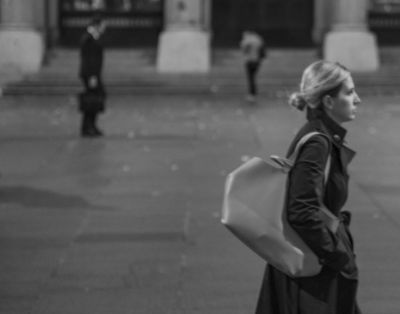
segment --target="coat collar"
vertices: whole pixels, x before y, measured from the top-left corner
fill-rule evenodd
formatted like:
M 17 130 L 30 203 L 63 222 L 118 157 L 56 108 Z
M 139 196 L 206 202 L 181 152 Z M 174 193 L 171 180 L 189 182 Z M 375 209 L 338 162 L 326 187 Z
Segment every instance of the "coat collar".
M 351 162 L 355 155 L 355 151 L 348 147 L 346 144 L 345 138 L 347 133 L 347 130 L 333 120 L 324 112 L 319 112 L 318 114 L 313 116 L 310 120 L 312 124 L 316 123 L 316 129 L 328 136 L 333 144 L 335 146 L 339 149 L 340 153 L 340 157 L 342 161 L 343 165 L 347 165 Z
M 347 130 L 330 118 L 327 114 L 323 113 L 319 116 L 322 122 L 323 127 L 324 127 L 326 132 L 332 140 L 334 144 L 339 145 L 343 145 L 345 142 L 345 137 L 347 133 Z

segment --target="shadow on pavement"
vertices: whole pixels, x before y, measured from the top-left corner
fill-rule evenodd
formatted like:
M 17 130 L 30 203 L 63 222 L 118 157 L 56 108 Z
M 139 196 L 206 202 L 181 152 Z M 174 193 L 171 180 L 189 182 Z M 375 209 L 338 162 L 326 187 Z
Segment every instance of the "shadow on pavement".
M 27 186 L 20 185 L 16 186 L 6 186 L 0 187 L 0 203 L 17 204 L 25 207 L 36 208 L 68 209 L 105 209 L 105 206 L 97 206 L 90 203 L 84 198 L 82 196 L 62 194 L 53 191 L 34 188 Z

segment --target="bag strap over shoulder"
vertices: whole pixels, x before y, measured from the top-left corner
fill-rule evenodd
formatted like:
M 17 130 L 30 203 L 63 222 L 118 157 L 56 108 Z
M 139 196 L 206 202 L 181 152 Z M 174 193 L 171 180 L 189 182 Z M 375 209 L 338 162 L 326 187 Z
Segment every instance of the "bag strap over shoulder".
M 316 132 L 311 132 L 304 135 L 298 142 L 293 152 L 289 158 L 292 162 L 294 164 L 297 159 L 299 152 L 301 148 L 308 140 L 314 136 L 319 135 L 326 136 L 319 132 L 314 131 Z M 324 180 L 325 184 L 327 182 L 330 170 L 331 162 L 331 155 L 329 152 L 325 168 L 324 175 Z
M 339 222 L 338 218 L 331 213 L 325 206 L 322 206 L 320 210 L 322 214 L 321 216 L 322 220 L 326 223 L 328 227 L 332 232 L 336 232 L 337 228 L 338 228 Z M 291 164 L 294 165 L 301 147 L 312 137 L 317 135 L 321 135 L 325 137 L 325 135 L 321 133 L 317 132 L 310 132 L 302 137 L 297 144 L 293 153 L 290 157 L 290 159 L 293 163 Z M 324 174 L 324 184 L 326 184 L 328 180 L 331 166 L 331 154 L 329 150 L 328 156 L 325 167 Z

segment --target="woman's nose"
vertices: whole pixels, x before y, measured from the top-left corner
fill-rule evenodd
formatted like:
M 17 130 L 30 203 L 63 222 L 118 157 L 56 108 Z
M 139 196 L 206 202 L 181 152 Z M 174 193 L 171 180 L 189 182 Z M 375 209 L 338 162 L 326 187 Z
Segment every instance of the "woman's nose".
M 361 100 L 358 94 L 356 92 L 356 94 L 355 97 L 356 95 L 355 100 L 355 104 L 359 105 L 361 102 Z

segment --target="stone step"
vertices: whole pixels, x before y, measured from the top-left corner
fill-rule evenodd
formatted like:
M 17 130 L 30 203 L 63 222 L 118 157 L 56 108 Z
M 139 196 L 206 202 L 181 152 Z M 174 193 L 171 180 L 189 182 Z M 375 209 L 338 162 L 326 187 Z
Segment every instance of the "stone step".
M 204 74 L 161 74 L 156 72 L 155 65 L 155 50 L 144 49 L 140 50 L 108 50 L 106 56 L 104 74 L 104 81 L 108 92 L 121 94 L 166 93 L 218 93 L 243 94 L 246 89 L 246 84 L 241 54 L 238 49 L 220 49 L 214 50 L 212 55 L 213 63 L 210 73 Z M 50 56 L 50 61 L 38 74 L 27 76 L 21 81 L 4 86 L 3 93 L 7 95 L 15 95 L 34 94 L 38 95 L 55 94 L 75 94 L 81 90 L 81 84 L 77 76 L 78 69 L 79 53 L 77 49 L 55 49 Z M 268 53 L 268 57 L 263 63 L 258 76 L 259 91 L 275 97 L 278 94 L 284 94 L 297 88 L 304 67 L 317 59 L 315 50 L 309 49 L 271 49 Z M 380 49 L 381 61 L 381 68 L 373 73 L 353 73 L 359 92 L 363 94 L 395 94 L 400 93 L 400 48 L 394 47 L 388 47 Z
M 106 79 L 105 84 L 109 94 L 177 94 L 186 93 L 200 94 L 204 93 L 217 94 L 243 94 L 246 90 L 246 83 L 244 78 L 239 76 L 233 77 L 187 76 L 162 76 L 156 75 L 145 78 L 141 77 L 126 79 Z M 78 93 L 82 89 L 79 79 L 73 80 L 25 81 L 9 85 L 2 91 L 6 95 L 31 95 L 68 94 L 72 95 Z M 383 76 L 379 77 L 371 76 L 360 76 L 354 75 L 358 91 L 361 95 L 400 94 L 400 76 L 390 78 Z M 299 76 L 284 76 L 278 77 L 274 76 L 267 78 L 261 78 L 258 82 L 260 93 L 274 97 L 279 94 L 287 94 L 297 89 Z

